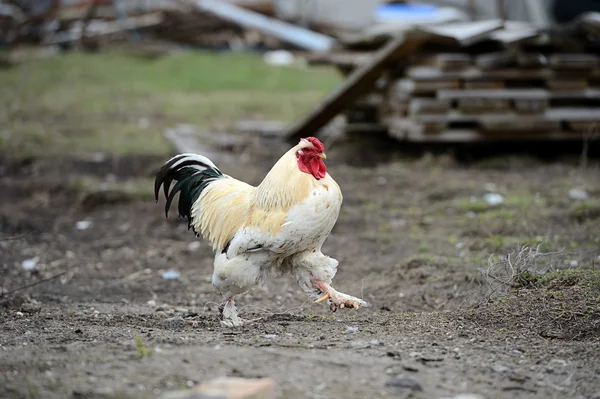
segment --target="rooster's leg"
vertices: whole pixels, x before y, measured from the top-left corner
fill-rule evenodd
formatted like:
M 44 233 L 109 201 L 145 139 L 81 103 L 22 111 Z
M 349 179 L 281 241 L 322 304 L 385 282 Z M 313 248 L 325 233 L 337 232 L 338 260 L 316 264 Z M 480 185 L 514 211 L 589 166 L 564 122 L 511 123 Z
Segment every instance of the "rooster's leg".
M 313 280 L 312 285 L 320 290 L 324 294 L 314 302 L 317 303 L 326 300 L 330 300 L 330 308 L 334 313 L 339 308 L 352 308 L 357 309 L 361 306 L 368 306 L 368 303 L 360 299 L 337 291 L 327 283 L 321 280 Z
M 230 327 L 235 327 L 243 325 L 244 321 L 238 316 L 237 311 L 233 297 L 229 297 L 219 308 L 222 316 L 221 324 Z

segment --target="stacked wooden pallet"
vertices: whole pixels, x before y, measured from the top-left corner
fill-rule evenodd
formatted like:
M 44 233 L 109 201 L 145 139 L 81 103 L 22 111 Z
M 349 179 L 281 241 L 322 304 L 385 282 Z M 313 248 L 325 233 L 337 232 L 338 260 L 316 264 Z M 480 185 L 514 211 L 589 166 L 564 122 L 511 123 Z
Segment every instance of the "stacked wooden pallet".
M 364 93 L 345 110 L 349 129 L 356 130 L 382 130 L 397 138 L 413 141 L 457 141 L 537 139 L 546 140 L 579 140 L 596 130 L 600 132 L 600 101 L 600 58 L 596 50 L 583 45 L 571 50 L 564 46 L 515 43 L 504 45 L 497 40 L 477 45 L 441 45 L 438 41 L 432 46 L 425 45 L 417 53 L 392 63 L 368 93 Z M 329 63 L 337 66 L 343 74 L 349 75 L 366 64 L 373 53 L 346 52 L 313 58 L 312 63 Z
M 391 82 L 379 105 L 376 122 L 386 127 L 391 135 L 412 140 L 467 140 L 508 138 L 512 139 L 529 138 L 533 135 L 543 135 L 545 139 L 580 139 L 582 133 L 589 132 L 600 119 L 600 63 L 596 56 L 589 54 L 554 54 L 547 56 L 543 54 L 486 53 L 475 56 L 464 54 L 440 54 L 434 57 L 433 65 L 423 64 L 412 65 L 405 70 L 404 77 Z M 371 99 L 359 101 L 358 106 L 375 102 Z

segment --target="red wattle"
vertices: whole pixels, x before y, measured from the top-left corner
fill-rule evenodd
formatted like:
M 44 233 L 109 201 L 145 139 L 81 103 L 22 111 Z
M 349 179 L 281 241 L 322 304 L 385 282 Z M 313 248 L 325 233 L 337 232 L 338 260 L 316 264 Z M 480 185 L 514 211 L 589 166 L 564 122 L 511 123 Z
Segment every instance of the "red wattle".
M 299 169 L 303 172 L 311 174 L 315 179 L 319 180 L 325 177 L 326 173 L 326 166 L 322 159 L 318 157 L 313 157 L 312 159 L 308 160 L 300 156 L 297 160 Z

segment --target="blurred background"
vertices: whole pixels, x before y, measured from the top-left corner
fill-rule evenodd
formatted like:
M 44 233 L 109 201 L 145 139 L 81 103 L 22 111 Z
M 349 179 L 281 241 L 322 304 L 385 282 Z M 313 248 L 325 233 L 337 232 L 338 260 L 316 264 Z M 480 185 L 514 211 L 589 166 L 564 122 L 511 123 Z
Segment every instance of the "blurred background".
M 465 391 L 505 394 L 503 386 L 545 396 L 593 397 L 597 389 L 600 280 L 600 174 L 598 151 L 600 108 L 600 0 L 424 1 L 304 0 L 2 0 L 0 4 L 0 312 L 4 322 L 0 328 L 0 397 L 153 397 L 175 389 L 186 389 L 215 376 L 272 377 L 281 397 L 385 397 L 400 385 L 403 396 L 417 389 L 405 381 L 385 385 L 391 374 L 418 375 L 426 397 L 445 397 Z M 373 302 L 373 308 L 332 316 L 325 306 L 311 305 L 291 277 L 272 278 L 266 286 L 240 296 L 241 317 L 262 320 L 239 331 L 223 331 L 218 323 L 217 297 L 210 284 L 213 254 L 208 244 L 197 239 L 173 213 L 165 219 L 163 198 L 156 204 L 153 192 L 154 177 L 164 162 L 179 151 L 205 154 L 225 173 L 256 186 L 284 152 L 306 136 L 318 136 L 326 146 L 328 170 L 345 194 L 340 218 L 322 250 L 340 261 L 335 287 Z

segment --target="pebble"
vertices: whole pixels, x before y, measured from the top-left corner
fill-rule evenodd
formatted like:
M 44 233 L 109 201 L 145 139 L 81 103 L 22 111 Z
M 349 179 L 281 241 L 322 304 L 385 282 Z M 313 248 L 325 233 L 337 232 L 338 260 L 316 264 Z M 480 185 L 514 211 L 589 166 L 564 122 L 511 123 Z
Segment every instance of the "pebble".
M 491 369 L 495 372 L 502 373 L 510 371 L 510 368 L 506 366 L 499 364 L 495 364 L 491 366 Z
M 194 252 L 201 248 L 202 244 L 200 241 L 191 241 L 187 246 L 188 251 L 193 252 Z
M 358 327 L 346 326 L 346 333 L 351 334 L 357 333 L 358 331 Z
M 27 259 L 22 262 L 22 266 L 24 270 L 31 270 L 36 269 L 39 261 L 39 257 L 34 257 L 36 258 L 28 259 Z
M 167 271 L 162 274 L 162 278 L 167 280 L 176 279 L 180 277 L 180 273 L 178 271 L 170 270 L 171 271 Z
M 178 317 L 174 317 L 168 318 L 163 321 L 163 325 L 167 328 L 174 329 L 178 328 L 182 328 L 186 325 L 186 321 L 181 317 L 176 316 Z
M 573 199 L 574 200 L 585 200 L 589 199 L 589 196 L 586 191 L 583 190 L 578 188 L 574 188 L 569 190 L 568 194 L 569 198 Z
M 77 223 L 76 221 L 76 226 L 75 226 L 77 230 L 84 230 L 88 229 L 91 225 L 92 223 L 89 221 L 78 221 Z
M 386 382 L 385 385 L 394 387 L 400 390 L 422 391 L 423 389 L 419 382 L 412 378 L 401 375 L 399 375 Z

